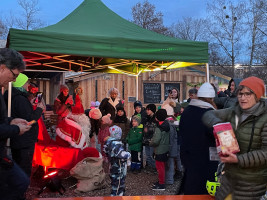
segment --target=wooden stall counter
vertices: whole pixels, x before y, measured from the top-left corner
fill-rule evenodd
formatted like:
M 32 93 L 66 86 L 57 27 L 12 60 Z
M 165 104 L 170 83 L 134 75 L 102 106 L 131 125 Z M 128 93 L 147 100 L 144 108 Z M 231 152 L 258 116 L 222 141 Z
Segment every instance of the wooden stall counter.
M 34 200 L 214 200 L 214 198 L 209 195 L 163 195 L 161 196 L 120 196 L 112 197 L 108 196 L 104 197 L 77 197 L 59 198 L 38 198 Z

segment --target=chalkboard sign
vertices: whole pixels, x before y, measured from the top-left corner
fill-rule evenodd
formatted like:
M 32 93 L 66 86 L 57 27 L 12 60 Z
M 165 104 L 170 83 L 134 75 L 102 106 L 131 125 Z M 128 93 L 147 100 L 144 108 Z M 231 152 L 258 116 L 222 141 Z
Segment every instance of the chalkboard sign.
M 177 87 L 180 92 L 180 83 L 164 83 L 164 100 L 165 98 L 165 101 L 168 96 L 168 90 L 172 90 L 175 86 L 176 89 Z
M 161 101 L 161 84 L 159 83 L 145 83 L 143 84 L 144 92 L 144 102 L 145 104 L 154 103 L 160 103 Z

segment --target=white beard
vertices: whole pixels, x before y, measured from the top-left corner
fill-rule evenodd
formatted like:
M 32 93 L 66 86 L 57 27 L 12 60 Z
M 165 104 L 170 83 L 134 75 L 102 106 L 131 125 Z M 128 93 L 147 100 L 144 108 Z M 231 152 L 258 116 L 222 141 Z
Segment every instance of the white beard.
M 85 140 L 88 147 L 90 143 L 90 138 L 89 136 L 91 128 L 91 125 L 88 117 L 84 114 L 70 114 L 69 113 L 68 118 L 74 119 L 73 120 L 81 126 L 82 130 L 82 134 L 85 136 L 86 140 Z

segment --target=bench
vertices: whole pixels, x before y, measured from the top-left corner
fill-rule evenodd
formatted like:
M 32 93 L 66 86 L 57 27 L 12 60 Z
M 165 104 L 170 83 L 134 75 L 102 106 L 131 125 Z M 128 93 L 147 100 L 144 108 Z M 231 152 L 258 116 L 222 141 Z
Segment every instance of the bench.
M 137 200 L 135 199 L 142 200 L 214 200 L 214 197 L 212 197 L 209 195 L 163 195 L 161 196 L 120 196 L 112 197 L 108 196 L 102 197 L 77 197 L 59 198 L 38 198 L 34 200 Z

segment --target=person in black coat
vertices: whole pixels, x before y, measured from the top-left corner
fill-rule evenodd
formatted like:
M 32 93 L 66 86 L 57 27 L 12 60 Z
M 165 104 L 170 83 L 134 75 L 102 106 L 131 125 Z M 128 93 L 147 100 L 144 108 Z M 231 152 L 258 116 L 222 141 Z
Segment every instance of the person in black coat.
M 20 74 L 15 83 L 13 82 L 11 102 L 11 117 L 16 118 L 21 118 L 30 121 L 35 120 L 35 123 L 33 124 L 31 129 L 21 136 L 18 135 L 11 138 L 10 142 L 12 157 L 16 162 L 24 171 L 29 177 L 31 176 L 32 162 L 35 144 L 37 140 L 38 134 L 39 129 L 37 121 L 41 117 L 43 110 L 45 106 L 42 102 L 38 103 L 35 111 L 32 105 L 28 98 L 28 93 L 25 88 L 29 87 L 27 82 L 28 78 L 25 74 Z M 5 92 L 4 96 L 6 103 L 8 99 L 8 94 L 9 93 Z
M 217 161 L 211 161 L 209 155 L 210 146 L 211 147 L 215 148 L 215 139 L 212 132 L 212 129 L 208 129 L 203 123 L 201 119 L 205 112 L 216 109 L 216 105 L 214 104 L 212 100 L 215 96 L 215 92 L 214 89 L 210 83 L 204 83 L 198 91 L 198 99 L 192 99 L 188 107 L 184 111 L 181 116 L 179 127 L 179 132 L 181 139 L 181 160 L 185 169 L 184 177 L 182 183 L 182 189 L 180 192 L 186 195 L 193 195 L 208 194 L 206 187 L 206 180 L 214 181 L 214 175 L 217 169 L 218 163 Z
M 214 97 L 214 101 L 218 109 L 223 109 L 235 106 L 235 105 L 238 101 L 236 91 L 237 93 L 237 90 L 238 86 L 242 79 L 234 78 L 230 80 L 229 83 L 228 89 L 224 92 L 226 96 L 218 95 L 216 95 L 215 99 Z
M 156 105 L 154 104 L 148 104 L 146 107 L 146 115 L 147 113 L 146 122 L 144 125 L 144 126 L 143 145 L 145 146 L 146 162 L 146 169 L 151 171 L 156 168 L 154 157 L 153 159 L 154 148 L 149 146 L 149 142 L 150 142 L 155 132 L 155 130 L 157 126 L 157 122 L 155 117 L 156 109 Z
M 141 102 L 137 100 L 137 101 L 134 102 L 134 109 L 135 111 L 133 115 L 132 116 L 132 117 L 138 114 L 142 115 L 141 116 L 141 124 L 144 126 L 146 122 L 147 118 L 147 116 L 146 109 L 143 107 Z M 132 122 L 131 120 L 130 127 L 131 129 L 132 127 Z
M 11 138 L 18 135 L 22 135 L 32 127 L 26 124 L 28 123 L 26 120 L 17 118 L 13 119 L 11 118 L 7 118 L 6 105 L 3 97 L 0 91 L 0 178 L 0 189 L 1 199 L 9 200 L 14 199 L 18 200 L 25 199 L 25 193 L 29 185 L 30 181 L 25 173 L 7 154 L 6 143 L 8 138 Z M 8 82 L 15 81 L 18 76 L 21 72 L 25 70 L 25 65 L 23 61 L 23 56 L 15 50 L 4 48 L 0 49 L 0 87 L 4 87 L 7 88 Z
M 104 116 L 108 114 L 111 114 L 111 118 L 112 122 L 114 120 L 116 115 L 116 111 L 118 107 L 123 107 L 123 103 L 122 102 L 119 98 L 119 96 L 118 98 L 119 92 L 117 88 L 111 88 L 108 93 L 108 95 L 111 97 L 105 98 L 103 99 L 100 104 L 99 108 L 102 114 L 102 116 Z

